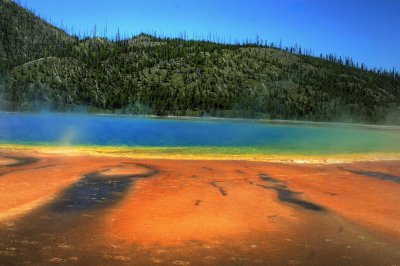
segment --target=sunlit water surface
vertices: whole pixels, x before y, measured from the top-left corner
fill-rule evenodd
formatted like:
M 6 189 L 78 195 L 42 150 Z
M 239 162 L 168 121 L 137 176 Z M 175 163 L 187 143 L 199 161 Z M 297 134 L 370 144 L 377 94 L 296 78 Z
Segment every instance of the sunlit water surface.
M 400 131 L 396 129 L 363 128 L 359 127 L 331 125 L 289 124 L 281 124 L 247 120 L 218 120 L 196 119 L 168 119 L 122 116 L 56 114 L 28 114 L 0 113 L 0 142 L 10 144 L 41 145 L 115 146 L 150 147 L 193 147 L 192 153 L 198 148 L 206 148 L 244 153 L 261 153 L 266 152 L 289 153 L 347 153 L 370 152 L 400 152 Z

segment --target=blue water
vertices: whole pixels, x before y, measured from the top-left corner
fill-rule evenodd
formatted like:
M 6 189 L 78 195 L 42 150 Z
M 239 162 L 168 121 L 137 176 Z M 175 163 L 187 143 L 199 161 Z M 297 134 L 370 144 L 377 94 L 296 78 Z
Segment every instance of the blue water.
M 250 121 L 183 119 L 166 119 L 122 116 L 89 115 L 53 114 L 28 114 L 0 113 L 0 142 L 28 144 L 35 143 L 45 143 L 61 145 L 95 145 L 118 146 L 146 146 L 169 147 L 206 146 L 220 146 L 239 147 L 243 146 L 258 147 L 272 147 L 286 149 L 314 149 L 349 148 L 355 151 L 362 150 L 383 150 L 400 151 L 400 136 L 399 131 L 362 129 L 358 128 L 321 126 L 278 124 L 265 123 Z

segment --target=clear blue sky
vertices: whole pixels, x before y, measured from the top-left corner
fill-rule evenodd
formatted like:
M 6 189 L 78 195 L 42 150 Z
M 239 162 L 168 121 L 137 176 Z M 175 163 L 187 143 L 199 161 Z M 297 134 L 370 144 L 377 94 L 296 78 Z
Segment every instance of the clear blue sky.
M 257 35 L 263 39 L 277 43 L 281 40 L 284 45 L 300 44 L 304 48 L 312 49 L 316 55 L 332 53 L 342 56 L 351 56 L 355 61 L 365 62 L 368 67 L 380 67 L 400 70 L 400 0 L 108 0 L 21 0 L 23 5 L 32 9 L 43 17 L 58 25 L 62 23 L 69 28 L 73 28 L 76 33 L 90 32 L 96 23 L 99 35 L 103 32 L 103 28 L 107 27 L 109 37 L 114 36 L 119 27 L 121 34 L 133 35 L 142 32 L 155 32 L 170 36 L 176 36 L 185 31 L 189 37 L 194 35 L 207 37 L 210 33 L 222 37 L 227 41 L 231 40 L 254 39 Z

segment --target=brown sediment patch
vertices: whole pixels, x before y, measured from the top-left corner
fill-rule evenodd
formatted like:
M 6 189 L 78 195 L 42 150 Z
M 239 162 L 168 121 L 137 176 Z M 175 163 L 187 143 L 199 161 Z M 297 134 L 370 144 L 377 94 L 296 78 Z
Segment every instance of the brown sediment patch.
M 396 183 L 400 183 L 400 176 L 395 176 L 390 174 L 372 171 L 360 170 L 356 169 L 352 169 L 341 167 L 339 167 L 339 169 L 353 173 L 366 176 L 369 177 L 376 178 L 381 180 L 388 181 Z
M 390 161 L 370 162 L 356 162 L 351 164 L 350 166 L 355 168 L 356 169 L 362 169 L 368 171 L 373 171 L 385 173 L 396 176 L 400 176 L 399 165 L 399 161 L 392 161 L 388 160 Z M 347 165 L 343 165 L 344 168 Z
M 249 264 L 288 265 L 295 264 L 318 265 L 342 265 L 363 264 L 377 265 L 390 263 L 400 258 L 398 238 L 391 238 L 386 230 L 393 224 L 369 226 L 361 216 L 353 217 L 341 208 L 342 205 L 359 204 L 358 199 L 342 198 L 338 190 L 338 202 L 334 203 L 326 199 L 327 195 L 324 190 L 337 181 L 336 171 L 330 176 L 328 171 L 333 171 L 335 167 L 325 169 L 325 165 L 307 166 L 298 166 L 249 162 L 181 161 L 160 161 L 151 160 L 151 164 L 156 165 L 161 169 L 169 169 L 156 178 L 140 181 L 136 190 L 129 193 L 123 201 L 106 216 L 104 229 L 111 242 L 115 241 L 129 245 L 166 248 L 169 254 L 162 257 L 165 262 L 177 256 L 182 260 L 196 264 L 223 264 L 238 265 Z M 314 212 L 287 202 L 282 202 L 274 189 L 265 189 L 255 185 L 260 183 L 260 173 L 270 173 L 274 177 L 263 178 L 261 184 L 279 189 L 293 189 L 304 193 L 300 196 L 308 203 L 316 203 L 329 211 L 325 212 Z M 214 182 L 217 175 L 219 184 L 227 192 L 224 197 L 221 192 L 210 186 L 210 182 Z M 369 218 L 374 217 L 374 213 L 365 205 L 363 212 L 369 212 Z M 246 179 L 238 170 L 246 169 Z M 194 172 L 197 178 L 192 178 Z M 312 189 L 305 189 L 309 185 Z M 393 209 L 398 208 L 392 204 Z
M 0 176 L 1 176 L 14 172 L 21 171 L 25 170 L 25 167 L 36 163 L 39 162 L 39 159 L 35 157 L 15 156 L 7 155 L 1 156 L 0 154 Z
M 24 166 L 36 163 L 40 160 L 39 159 L 35 157 L 21 157 L 7 156 L 3 156 L 3 158 L 2 159 L 6 161 L 6 163 L 1 165 L 4 167 L 17 167 Z M 7 164 L 7 160 L 9 161 Z M 1 163 L 1 159 L 0 161 Z
M 79 179 L 79 175 L 71 168 L 62 169 L 56 167 L 59 161 L 48 158 L 40 164 L 31 169 L 24 167 L 11 167 L 8 172 L 2 172 L 3 175 L 0 179 L 0 220 L 6 220 L 13 219 L 38 207 L 50 200 L 60 191 L 71 184 L 74 180 Z
M 220 185 L 217 183 L 221 183 L 221 181 L 213 181 L 209 183 L 214 187 L 217 188 L 220 193 L 224 196 L 227 196 L 227 193 L 225 189 Z
M 40 154 L 28 154 L 32 157 L 22 157 L 25 158 L 35 158 L 36 163 L 32 166 L 27 164 L 7 167 L 7 171 L 2 173 L 2 178 L 0 178 L 0 221 L 14 219 L 39 207 L 53 200 L 64 190 L 80 180 L 84 174 L 100 170 L 105 171 L 110 164 L 114 163 L 118 167 L 112 168 L 105 172 L 105 176 L 110 175 L 124 175 L 124 173 L 135 174 L 143 173 L 147 170 L 141 166 L 137 166 L 126 164 L 121 164 L 119 159 L 114 158 L 100 158 L 84 156 L 51 156 Z
M 144 178 L 151 177 L 159 173 L 158 170 L 146 165 L 132 163 L 128 166 L 124 165 L 118 165 L 114 168 L 108 168 L 104 170 L 84 174 L 81 180 L 68 188 L 48 208 L 53 212 L 78 212 L 91 210 L 109 206 L 111 204 L 115 203 L 123 197 L 124 193 L 134 185 L 134 181 Z
M 259 218 L 249 219 L 244 218 L 263 213 L 265 217 L 270 215 L 276 203 L 276 213 L 291 211 L 294 205 L 311 210 L 320 210 L 324 209 L 344 217 L 348 220 L 377 232 L 382 233 L 396 239 L 400 239 L 400 210 L 396 204 L 386 204 L 400 201 L 399 187 L 381 184 L 376 180 L 366 180 L 359 176 L 350 175 L 337 169 L 335 165 L 314 165 L 265 164 L 253 162 L 216 162 L 204 161 L 200 162 L 152 161 L 156 165 L 164 165 L 180 177 L 161 177 L 151 181 L 143 181 L 139 189 L 126 198 L 110 217 L 111 236 L 127 240 L 140 239 L 140 242 L 153 241 L 174 242 L 180 235 L 180 239 L 205 238 L 200 234 L 201 229 L 209 230 L 211 236 L 214 230 L 207 228 L 207 224 L 214 223 L 209 228 L 218 228 L 218 223 L 213 220 L 221 221 L 221 226 L 216 232 L 227 235 L 245 231 L 237 221 L 246 220 L 244 227 L 257 228 L 256 222 Z M 269 182 L 285 182 L 285 187 L 275 186 L 271 184 L 261 184 L 258 178 L 259 174 L 267 172 L 282 181 L 270 178 Z M 223 188 L 225 196 L 221 197 L 222 193 L 215 194 L 213 190 L 206 189 L 211 182 Z M 279 193 L 269 193 L 263 194 L 254 184 L 266 186 Z M 197 213 L 193 204 L 197 200 L 202 200 L 200 206 L 204 206 L 204 213 Z M 237 168 L 246 170 L 248 178 L 243 179 Z M 203 164 L 212 165 L 213 172 L 209 170 L 209 165 L 205 168 L 196 166 Z M 223 186 L 213 178 L 217 175 L 223 182 Z M 253 185 L 254 189 L 243 185 L 243 184 Z M 192 179 L 193 171 L 198 178 Z M 264 223 L 264 228 L 274 228 L 269 226 Z M 303 193 L 299 194 L 292 191 L 299 191 Z M 278 201 L 283 201 L 285 207 Z M 184 170 L 187 166 L 190 171 Z
M 0 166 L 5 166 L 13 164 L 17 162 L 17 160 L 12 158 L 2 157 L 0 157 Z
M 106 177 L 110 176 L 129 175 L 139 175 L 147 173 L 150 170 L 145 166 L 132 163 L 126 163 L 126 162 L 115 166 L 111 166 L 102 171 L 102 176 Z
M 272 178 L 265 174 L 260 174 L 261 181 L 262 180 L 271 183 L 266 185 L 262 184 L 257 184 L 257 186 L 267 189 L 271 189 L 276 191 L 278 196 L 278 198 L 281 202 L 285 202 L 296 205 L 308 210 L 316 211 L 320 211 L 324 210 L 322 207 L 316 204 L 299 198 L 299 194 L 303 194 L 300 192 L 295 192 L 289 189 L 285 183 L 275 178 Z
M 395 239 L 400 239 L 400 209 L 396 203 L 400 201 L 400 185 L 395 183 L 389 182 L 359 174 L 341 170 L 341 167 L 351 168 L 356 167 L 363 169 L 366 165 L 370 171 L 378 171 L 388 172 L 388 165 L 400 165 L 400 161 L 393 161 L 391 162 L 367 162 L 351 164 L 346 164 L 338 167 L 337 165 L 290 165 L 270 167 L 268 173 L 284 181 L 294 190 L 304 192 L 308 200 L 317 203 L 332 212 L 340 215 L 351 221 Z M 392 174 L 396 174 L 392 167 Z
M 341 170 L 338 165 L 301 165 L 240 161 L 203 161 L 157 160 L 75 155 L 71 156 L 26 153 L 19 155 L 40 157 L 38 164 L 25 167 L 24 171 L 8 173 L 0 179 L 0 212 L 9 213 L 14 219 L 14 223 L 9 220 L 0 225 L 0 264 L 10 265 L 19 264 L 44 265 L 56 262 L 86 265 L 162 264 L 169 265 L 289 265 L 297 264 L 310 265 L 391 265 L 400 261 L 400 210 L 395 203 L 399 201 L 399 184 Z M 73 205 L 78 196 L 92 195 L 90 191 L 101 191 L 103 186 L 113 191 L 108 185 L 130 178 L 134 181 L 126 183 L 121 194 L 117 191 L 118 199 L 102 207 L 84 208 L 77 211 L 66 211 L 58 206 Z M 339 166 L 345 168 L 398 175 L 399 162 L 363 162 Z M 286 198 L 318 205 L 326 211 L 314 211 L 294 202 L 281 201 Z M 15 207 L 22 209 L 19 216 L 13 216 L 12 211 Z M 279 196 L 280 190 L 289 190 L 292 194 Z M 160 173 L 155 175 L 154 169 L 159 169 Z
M 30 199 L 26 199 L 26 203 L 18 203 L 16 206 L 10 207 L 0 213 L 0 222 L 6 222 L 22 215 L 37 208 L 45 203 L 50 198 L 40 198 L 36 200 Z
M 252 231 L 261 230 L 272 232 L 278 227 L 266 218 L 269 214 L 280 213 L 282 220 L 287 220 L 293 222 L 298 222 L 297 217 L 291 216 L 294 212 L 290 207 L 281 205 L 278 200 L 272 200 L 275 196 L 273 191 L 267 192 L 253 187 L 243 186 L 241 180 L 237 180 L 234 176 L 230 177 L 226 176 L 230 171 L 225 172 L 224 168 L 230 164 L 209 161 L 205 162 L 187 161 L 150 161 L 161 169 L 169 169 L 158 177 L 150 180 L 139 181 L 136 190 L 130 192 L 125 198 L 106 218 L 106 230 L 112 238 L 140 244 L 177 244 L 189 241 L 205 241 L 222 237 L 231 237 L 245 235 Z M 224 180 L 223 187 L 215 181 L 214 176 L 226 172 L 219 178 Z M 193 173 L 201 178 L 191 179 Z M 212 187 L 217 186 L 217 191 Z

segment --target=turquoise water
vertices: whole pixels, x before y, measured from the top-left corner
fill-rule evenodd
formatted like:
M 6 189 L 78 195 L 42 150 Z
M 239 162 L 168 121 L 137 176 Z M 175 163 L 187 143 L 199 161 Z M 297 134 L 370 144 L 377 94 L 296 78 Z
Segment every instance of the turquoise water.
M 239 149 L 271 150 L 283 152 L 315 152 L 319 153 L 336 152 L 400 152 L 400 130 L 376 129 L 332 125 L 328 126 L 315 126 L 307 124 L 281 124 L 243 120 L 238 121 L 230 120 L 176 119 L 166 119 L 122 116 L 88 115 L 56 114 L 28 114 L 0 113 L 0 143 L 16 144 L 81 145 L 160 147 L 229 147 Z

